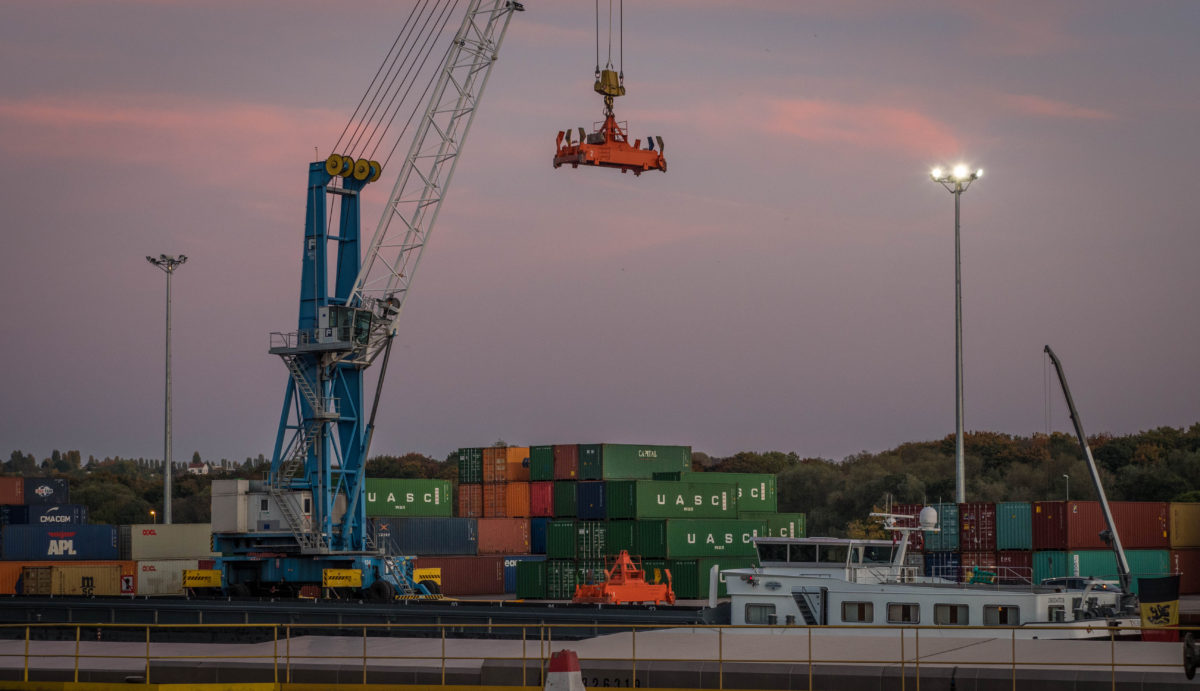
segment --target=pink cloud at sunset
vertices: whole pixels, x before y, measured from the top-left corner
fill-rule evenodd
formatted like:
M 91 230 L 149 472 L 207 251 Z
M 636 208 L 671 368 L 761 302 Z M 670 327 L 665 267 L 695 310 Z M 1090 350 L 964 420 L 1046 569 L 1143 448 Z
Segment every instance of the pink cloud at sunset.
M 1029 94 L 1006 94 L 999 97 L 999 101 L 1004 106 L 1019 113 L 1030 115 L 1055 118 L 1082 120 L 1113 120 L 1116 116 L 1109 112 L 1080 106 L 1060 101 Z
M 958 152 L 960 145 L 947 126 L 917 111 L 896 107 L 873 105 L 859 105 L 813 100 L 781 100 L 770 104 L 768 114 L 763 120 L 765 129 L 770 132 L 796 137 L 808 141 L 839 145 L 849 145 L 862 149 L 886 150 L 927 157 L 930 152 Z

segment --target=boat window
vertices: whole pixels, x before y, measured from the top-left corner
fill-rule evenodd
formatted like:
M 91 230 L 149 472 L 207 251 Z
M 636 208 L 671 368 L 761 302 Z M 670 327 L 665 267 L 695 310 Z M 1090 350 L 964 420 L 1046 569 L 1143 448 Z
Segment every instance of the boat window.
M 816 554 L 816 545 L 806 544 L 794 544 L 790 546 L 790 554 L 789 561 L 794 562 L 814 563 L 817 561 Z
M 787 562 L 787 544 L 762 543 L 757 544 L 760 562 Z
M 886 564 L 891 562 L 891 547 L 885 546 L 876 546 L 868 545 L 863 547 L 862 563 L 867 564 Z
M 775 623 L 775 604 L 747 604 L 745 610 L 745 616 L 746 624 L 771 624 Z
M 985 605 L 984 610 L 984 625 L 991 626 L 1016 626 L 1020 624 L 1020 616 L 1019 607 L 992 605 Z
M 845 545 L 821 545 L 820 552 L 819 562 L 826 563 L 845 564 L 847 560 L 848 550 Z
M 758 548 L 760 562 L 787 562 L 787 544 L 763 543 L 759 543 Z
M 969 625 L 969 611 L 967 605 L 959 604 L 935 604 L 934 611 L 934 619 L 933 623 L 940 626 L 955 625 Z
M 919 605 L 912 603 L 888 603 L 887 608 L 887 619 L 888 623 L 899 624 L 915 624 L 919 623 Z
M 873 623 L 873 603 L 869 602 L 842 602 L 842 621 L 852 623 Z

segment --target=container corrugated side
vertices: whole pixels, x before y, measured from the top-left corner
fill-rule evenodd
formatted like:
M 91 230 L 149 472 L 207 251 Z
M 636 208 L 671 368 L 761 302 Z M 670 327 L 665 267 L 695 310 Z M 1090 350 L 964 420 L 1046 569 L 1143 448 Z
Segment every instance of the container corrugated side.
M 606 504 L 606 483 L 598 481 L 581 481 L 576 484 L 577 493 L 576 514 L 578 518 L 588 520 L 602 520 L 607 517 Z
M 507 493 L 505 483 L 485 483 L 482 487 L 482 516 L 489 518 L 500 518 L 507 517 Z
M 482 555 L 480 556 L 448 556 L 420 557 L 414 560 L 414 568 L 439 568 L 441 572 L 441 589 L 443 594 L 449 596 L 478 595 L 502 595 L 504 591 L 504 560 L 502 556 Z
M 516 597 L 520 599 L 545 599 L 547 595 L 546 574 L 546 562 L 542 561 L 519 561 L 516 565 Z
M 20 477 L 0 477 L 0 504 L 11 505 L 22 505 L 26 504 L 24 497 L 24 478 Z
M 529 446 L 529 455 L 530 463 L 529 470 L 531 482 L 544 482 L 554 480 L 554 445 Z
M 1180 594 L 1195 594 L 1200 593 L 1200 549 L 1170 550 L 1170 571 L 1181 574 L 1180 583 Z
M 198 559 L 219 556 L 212 549 L 212 529 L 209 523 L 188 524 L 183 522 L 171 524 L 135 524 L 129 526 L 130 538 L 130 549 L 128 557 L 133 560 L 183 559 Z
M 577 578 L 576 560 L 552 559 L 546 562 L 546 581 L 547 589 L 546 598 L 551 599 L 573 599 Z
M 22 591 L 24 595 L 94 597 L 117 596 L 121 595 L 121 566 L 114 564 L 58 564 L 49 566 L 26 566 L 22 572 Z
M 670 558 L 684 558 L 719 556 L 757 556 L 752 539 L 765 533 L 764 521 L 741 519 L 650 519 L 638 521 L 637 540 L 639 554 L 645 558 L 665 557 Z
M 478 523 L 478 553 L 482 555 L 487 554 L 528 554 L 530 550 L 530 537 L 529 518 L 479 518 Z
M 738 518 L 737 486 L 731 483 L 701 482 L 678 482 L 647 480 L 615 480 L 606 482 L 607 517 L 635 519 L 650 518 Z
M 655 472 L 691 471 L 691 447 L 679 446 L 624 444 L 600 444 L 596 445 L 580 445 L 580 479 L 586 480 L 651 479 Z
M 554 517 L 576 517 L 577 513 L 577 489 L 575 481 L 554 481 L 554 500 L 553 513 Z
M 901 503 L 892 505 L 891 513 L 903 516 L 910 516 L 910 518 L 901 518 L 896 520 L 896 527 L 919 528 L 919 514 L 925 505 L 918 503 Z M 924 531 L 916 530 L 909 534 L 908 550 L 924 551 Z
M 958 504 L 959 550 L 965 553 L 969 552 L 974 553 L 994 552 L 996 548 L 996 507 L 994 503 L 988 502 L 968 502 Z
M 1028 502 L 997 502 L 996 506 L 996 547 L 998 551 L 1011 550 L 1033 550 L 1032 521 L 1032 505 Z
M 958 552 L 948 551 L 946 552 L 925 552 L 924 573 L 925 577 L 939 578 L 956 582 L 961 577 L 961 556 Z
M 119 556 L 117 527 L 109 525 L 80 525 L 54 526 L 28 525 L 8 525 L 3 527 L 3 538 L 0 551 L 4 560 L 12 561 L 31 560 L 116 560 Z
M 531 482 L 510 482 L 505 485 L 505 508 L 507 517 L 531 517 Z
M 607 522 L 606 555 L 617 555 L 623 550 L 627 551 L 631 556 L 638 556 L 636 550 L 636 537 L 637 521 L 629 520 L 611 520 Z
M 506 475 L 504 480 L 508 482 L 530 482 L 530 468 L 531 460 L 529 447 L 510 447 L 505 448 Z
M 535 554 L 545 554 L 547 551 L 547 529 L 550 518 L 540 517 L 535 517 L 530 519 L 530 538 L 531 546 L 530 551 Z
M 739 512 L 739 518 L 764 521 L 767 537 L 806 537 L 806 514 L 802 513 L 747 512 Z
M 0 595 L 14 595 L 24 567 L 29 566 L 35 567 L 61 565 L 67 562 L 55 561 L 0 561 Z M 97 565 L 108 566 L 115 565 L 119 567 L 121 575 L 121 594 L 126 595 L 136 594 L 137 563 L 133 561 L 123 560 L 107 560 L 91 561 L 85 560 L 68 562 L 73 565 Z
M 718 588 L 717 597 L 728 597 L 726 578 L 722 571 L 728 569 L 750 568 L 757 565 L 757 559 L 753 557 L 709 557 L 705 558 L 667 560 L 667 567 L 670 571 L 673 590 L 677 599 L 708 599 L 711 588 L 711 570 L 715 565 L 718 570 L 717 580 Z
M 1002 550 L 997 552 L 997 565 L 999 581 L 1003 584 L 1010 584 L 1017 585 L 1034 583 L 1033 576 L 1033 553 L 1028 550 Z
M 483 486 L 478 484 L 458 485 L 457 513 L 458 517 L 469 518 L 477 518 L 483 516 Z
M 1169 507 L 1170 518 L 1169 523 L 1170 536 L 1169 541 L 1171 549 L 1179 550 L 1193 548 L 1200 548 L 1200 503 L 1190 502 L 1172 502 Z
M 470 518 L 418 517 L 376 517 L 368 520 L 376 545 L 384 549 L 386 554 L 406 556 L 425 555 L 475 555 L 478 550 L 478 538 L 477 519 Z
M 483 449 L 482 456 L 482 483 L 499 483 L 507 481 L 507 464 L 506 447 L 488 447 Z
M 543 555 L 508 555 L 504 557 L 505 581 L 504 583 L 505 593 L 518 593 L 518 566 L 522 563 L 543 563 L 547 558 Z
M 64 478 L 51 478 L 25 477 L 24 482 L 24 502 L 31 505 L 42 504 L 69 504 L 69 482 Z
M 573 481 L 579 479 L 579 445 L 575 444 L 554 445 L 554 480 Z
M 178 596 L 184 594 L 183 581 L 183 571 L 188 570 L 194 570 L 200 568 L 200 559 L 159 559 L 155 560 L 138 560 L 137 596 Z
M 1039 584 L 1048 578 L 1064 577 L 1068 575 L 1068 557 L 1066 551 L 1058 550 L 1047 550 L 1043 551 L 1034 551 L 1032 559 L 1033 584 Z
M 1067 576 L 1091 577 L 1106 580 L 1118 580 L 1115 553 L 1110 549 L 1102 550 L 1076 550 L 1068 553 Z M 1132 592 L 1137 594 L 1139 590 L 1138 579 L 1161 577 L 1169 574 L 1172 568 L 1169 550 L 1135 550 L 1125 550 L 1132 578 Z
M 926 552 L 941 552 L 958 551 L 959 547 L 958 510 L 958 505 L 954 503 L 937 503 L 930 505 L 937 511 L 939 532 L 925 531 L 924 538 L 924 548 Z
M 529 482 L 530 492 L 530 515 L 534 517 L 552 517 L 554 514 L 553 508 L 554 500 L 554 482 Z
M 482 461 L 483 449 L 478 447 L 467 447 L 458 449 L 458 484 L 482 484 Z
M 595 521 L 576 521 L 574 525 L 575 537 L 575 554 L 577 559 L 602 560 L 607 553 L 607 523 Z
M 1136 502 L 1123 501 L 1109 503 L 1123 547 L 1127 549 L 1166 549 L 1170 547 L 1170 532 L 1169 527 L 1170 505 L 1166 502 Z
M 653 474 L 652 479 L 678 482 L 715 483 L 721 484 L 732 483 L 737 487 L 737 503 L 739 513 L 753 513 L 776 512 L 778 508 L 776 475 L 767 473 L 683 472 L 657 472 Z
M 574 559 L 576 555 L 575 521 L 571 519 L 557 519 L 548 521 L 546 531 L 546 553 L 549 559 Z
M 446 480 L 411 478 L 367 478 L 365 484 L 366 515 L 370 517 L 379 516 L 395 516 L 448 517 L 453 515 L 453 502 L 450 482 Z

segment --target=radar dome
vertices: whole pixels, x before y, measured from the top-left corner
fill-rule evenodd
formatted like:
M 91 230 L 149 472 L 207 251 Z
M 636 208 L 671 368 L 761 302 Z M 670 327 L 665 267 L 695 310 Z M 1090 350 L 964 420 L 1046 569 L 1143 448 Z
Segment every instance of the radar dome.
M 919 517 L 919 522 L 922 529 L 929 530 L 933 530 L 937 528 L 938 520 L 938 514 L 934 508 L 927 506 L 921 510 Z

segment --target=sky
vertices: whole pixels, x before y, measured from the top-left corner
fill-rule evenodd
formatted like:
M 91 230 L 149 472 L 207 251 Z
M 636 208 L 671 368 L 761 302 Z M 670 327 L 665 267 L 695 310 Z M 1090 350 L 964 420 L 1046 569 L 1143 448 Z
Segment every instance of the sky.
M 378 416 L 372 455 L 418 452 L 442 458 L 459 446 L 608 442 L 684 444 L 714 456 L 770 449 L 835 459 L 954 433 L 954 197 L 928 177 L 931 166 L 961 162 L 986 171 L 961 197 L 965 428 L 1023 435 L 1071 428 L 1042 349 L 1049 343 L 1062 360 L 1087 433 L 1121 434 L 1200 422 L 1200 271 L 1200 191 L 1195 170 L 1200 154 L 1200 4 L 1191 0 L 956 3 L 939 0 L 662 0 L 625 3 L 624 62 L 626 93 L 615 106 L 635 137 L 663 136 L 668 173 L 551 168 L 556 132 L 597 121 L 602 106 L 592 87 L 595 53 L 593 2 L 531 0 L 513 20 L 401 321 Z M 174 458 L 237 459 L 272 451 L 288 372 L 268 350 L 270 333 L 295 328 L 307 164 L 328 154 L 414 1 L 208 0 L 6 0 L 0 11 L 0 201 L 5 241 L 0 266 L 4 383 L 0 390 L 0 454 L 78 449 L 83 455 L 162 458 L 165 279 L 145 255 L 187 254 L 173 281 Z M 373 228 L 393 178 L 367 188 L 365 224 Z

